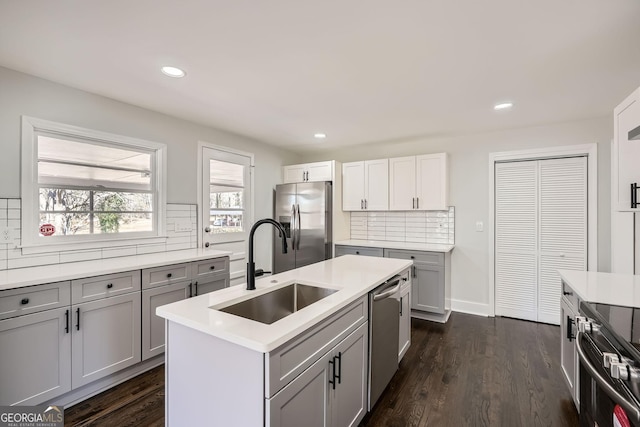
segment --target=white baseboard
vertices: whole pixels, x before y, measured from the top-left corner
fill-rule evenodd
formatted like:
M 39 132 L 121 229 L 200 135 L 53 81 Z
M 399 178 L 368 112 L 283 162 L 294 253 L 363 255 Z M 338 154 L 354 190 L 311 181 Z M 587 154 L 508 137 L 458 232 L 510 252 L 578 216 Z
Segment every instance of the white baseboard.
M 485 303 L 479 303 L 470 301 L 451 299 L 451 307 L 452 311 L 482 316 L 489 317 L 489 305 Z

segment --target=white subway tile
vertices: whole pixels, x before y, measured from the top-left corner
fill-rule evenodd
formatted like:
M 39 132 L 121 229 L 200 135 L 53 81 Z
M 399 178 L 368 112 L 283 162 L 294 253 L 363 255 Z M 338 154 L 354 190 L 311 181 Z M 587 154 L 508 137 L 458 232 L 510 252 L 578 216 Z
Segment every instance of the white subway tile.
M 136 246 L 122 246 L 124 247 L 104 248 L 102 250 L 102 258 L 109 258 L 125 256 L 131 256 L 136 255 Z
M 10 209 L 20 209 L 21 207 L 20 199 L 8 199 L 7 206 Z
M 4 270 L 8 269 L 8 262 L 5 258 L 4 260 L 0 260 L 0 270 Z
M 2 198 L 0 198 L 0 209 L 6 209 L 8 205 L 8 199 Z
M 12 258 L 8 259 L 7 265 L 9 269 L 30 267 L 42 265 L 58 264 L 60 262 L 59 253 L 53 254 L 42 254 L 35 256 L 27 256 L 16 258 Z
M 423 237 L 411 237 L 407 236 L 406 240 L 405 240 L 406 242 L 415 243 L 426 243 L 426 239 Z
M 3 224 L 4 222 L 6 225 L 6 220 L 8 216 L 8 213 L 6 208 L 0 208 L 0 220 L 3 220 Z
M 21 226 L 20 220 L 18 219 L 8 219 L 7 222 L 7 226 L 10 228 L 17 229 L 19 230 Z
M 21 213 L 20 209 L 8 209 L 7 212 L 7 218 L 9 219 L 20 220 L 20 217 Z
M 96 250 L 84 250 L 70 251 L 60 252 L 59 257 L 61 263 L 72 262 L 86 261 L 91 260 L 102 259 L 102 250 L 98 249 Z
M 164 243 L 158 243 L 160 244 L 155 244 L 137 245 L 136 249 L 136 253 L 140 255 L 140 254 L 144 254 L 162 252 L 166 251 L 166 244 Z
M 189 243 L 169 244 L 169 243 L 165 246 L 167 247 L 167 251 L 182 250 L 186 249 L 190 249 L 190 245 Z

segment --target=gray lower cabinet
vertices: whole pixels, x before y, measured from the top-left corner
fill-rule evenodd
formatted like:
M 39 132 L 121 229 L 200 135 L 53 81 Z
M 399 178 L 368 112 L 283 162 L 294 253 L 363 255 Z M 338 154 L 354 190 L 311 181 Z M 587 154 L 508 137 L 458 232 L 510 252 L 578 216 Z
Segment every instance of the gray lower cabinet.
M 577 410 L 580 411 L 580 395 L 579 378 L 580 364 L 575 341 L 577 333 L 575 320 L 579 312 L 580 299 L 570 286 L 563 281 L 562 284 L 562 296 L 560 300 L 561 317 L 560 321 L 561 333 L 561 341 L 560 345 L 561 357 L 561 369 L 562 375 L 569 390 Z
M 218 290 L 222 289 L 229 286 L 229 276 L 227 273 L 226 275 L 218 276 L 214 279 L 213 277 L 205 279 L 205 281 L 195 281 L 193 287 L 193 296 L 197 296 L 212 292 Z
M 155 314 L 157 307 L 179 301 L 190 297 L 192 290 L 191 282 L 182 282 L 169 285 L 142 290 L 142 361 L 163 353 L 165 348 L 165 323 L 163 319 Z
M 71 334 L 69 328 L 70 306 L 49 310 L 0 321 L 0 405 L 34 405 L 55 397 L 71 390 Z
M 270 399 L 267 399 L 267 418 L 269 426 L 298 427 L 303 419 L 305 426 L 357 426 L 366 413 L 367 379 L 368 322 L 367 321 L 308 368 L 294 380 Z
M 401 288 L 400 309 L 399 349 L 398 360 L 400 362 L 410 346 L 411 340 L 411 281 L 409 280 L 404 282 Z
M 72 387 L 76 388 L 135 364 L 141 361 L 140 333 L 141 329 L 141 296 L 139 291 L 72 306 L 72 310 L 74 322 L 72 326 Z

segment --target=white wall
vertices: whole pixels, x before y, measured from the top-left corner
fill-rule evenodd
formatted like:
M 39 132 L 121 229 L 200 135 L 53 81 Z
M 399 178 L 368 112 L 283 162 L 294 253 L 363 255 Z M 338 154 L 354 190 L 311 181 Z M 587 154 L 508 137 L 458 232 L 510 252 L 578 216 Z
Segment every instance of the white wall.
M 248 138 L 166 115 L 4 68 L 0 67 L 0 198 L 20 198 L 20 140 L 21 115 L 25 115 L 112 133 L 164 143 L 168 145 L 168 180 L 167 203 L 197 204 L 197 142 L 202 141 L 255 153 L 255 218 L 272 217 L 274 185 L 281 182 L 280 166 L 295 163 L 300 159 L 297 154 Z M 256 260 L 258 266 L 271 266 L 271 233 L 257 233 Z
M 488 264 L 489 243 L 487 232 L 475 232 L 476 221 L 483 221 L 487 230 L 489 207 L 489 153 L 543 147 L 598 143 L 598 271 L 610 271 L 610 148 L 613 131 L 612 118 L 606 117 L 591 120 L 447 138 L 421 138 L 363 146 L 358 146 L 304 155 L 304 161 L 315 161 L 333 159 L 344 162 L 442 152 L 449 152 L 450 205 L 455 206 L 455 249 L 452 255 L 452 306 L 456 310 L 487 314 L 489 301 Z

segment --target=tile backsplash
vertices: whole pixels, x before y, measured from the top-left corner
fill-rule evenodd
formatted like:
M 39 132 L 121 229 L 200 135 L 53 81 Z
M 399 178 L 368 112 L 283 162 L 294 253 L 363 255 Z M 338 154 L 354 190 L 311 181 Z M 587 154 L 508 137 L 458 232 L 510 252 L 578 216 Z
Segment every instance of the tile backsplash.
M 0 270 L 80 261 L 84 261 L 108 258 L 185 249 L 197 248 L 197 205 L 183 204 L 167 204 L 166 221 L 166 240 L 162 243 L 146 244 L 142 242 L 114 247 L 95 249 L 60 251 L 41 254 L 23 255 L 20 248 L 21 242 L 21 206 L 20 199 L 0 199 Z M 191 224 L 191 231 L 176 231 L 176 221 L 187 222 Z
M 448 211 L 407 211 L 351 212 L 350 225 L 351 239 L 375 240 L 405 242 L 439 244 L 454 244 L 455 226 L 455 207 L 450 207 Z

